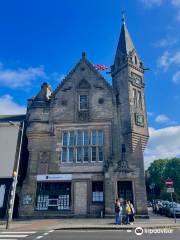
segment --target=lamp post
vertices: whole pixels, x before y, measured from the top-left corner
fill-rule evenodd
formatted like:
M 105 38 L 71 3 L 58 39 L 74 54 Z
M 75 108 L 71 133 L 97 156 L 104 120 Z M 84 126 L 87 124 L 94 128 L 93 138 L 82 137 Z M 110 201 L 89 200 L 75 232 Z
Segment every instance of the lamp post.
M 9 121 L 10 124 L 18 129 L 21 133 L 20 138 L 20 142 L 18 154 L 17 163 L 15 165 L 12 175 L 13 179 L 11 187 L 9 191 L 8 202 L 7 206 L 6 223 L 6 228 L 7 230 L 9 226 L 9 222 L 12 221 L 13 212 L 15 197 L 16 189 L 18 180 L 18 176 L 20 160 L 22 144 L 24 128 L 24 121 L 22 122 L 22 126 L 18 125 L 11 121 Z

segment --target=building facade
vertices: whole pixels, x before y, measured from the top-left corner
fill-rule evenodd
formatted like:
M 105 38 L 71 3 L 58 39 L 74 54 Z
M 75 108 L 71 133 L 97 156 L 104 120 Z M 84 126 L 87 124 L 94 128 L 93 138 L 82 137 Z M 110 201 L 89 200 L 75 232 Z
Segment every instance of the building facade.
M 13 198 L 13 202 L 17 203 L 18 194 L 13 197 L 9 195 L 12 188 L 13 178 L 13 172 L 18 170 L 16 169 L 21 169 L 21 167 L 19 167 L 21 151 L 21 137 L 22 133 L 20 130 L 22 122 L 25 120 L 25 115 L 0 115 L 0 171 L 0 219 L 2 219 L 6 217 L 7 211 L 7 207 L 10 208 L 10 196 L 12 200 Z M 15 217 L 18 210 L 17 205 L 17 204 L 15 204 L 14 211 L 14 215 Z M 20 183 L 20 179 L 18 176 L 18 180 Z M 17 187 L 17 191 L 18 193 L 18 189 Z
M 103 213 L 107 216 L 113 215 L 115 198 L 127 199 L 132 201 L 136 209 L 137 215 L 147 215 L 143 154 L 148 138 L 148 131 L 144 90 L 144 67 L 137 53 L 127 29 L 124 19 L 123 20 L 119 41 L 113 66 L 111 67 L 112 85 L 107 82 L 87 59 L 85 53 L 73 69 L 53 92 L 48 84 L 44 83 L 36 96 L 28 101 L 27 116 L 27 127 L 26 132 L 28 140 L 28 146 L 29 156 L 27 174 L 21 191 L 19 213 L 20 217 L 73 216 L 99 216 Z

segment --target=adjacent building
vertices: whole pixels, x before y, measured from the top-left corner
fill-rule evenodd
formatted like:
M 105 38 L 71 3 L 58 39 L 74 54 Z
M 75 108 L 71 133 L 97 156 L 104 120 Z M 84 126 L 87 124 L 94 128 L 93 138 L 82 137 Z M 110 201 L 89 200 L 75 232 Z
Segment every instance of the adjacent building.
M 20 138 L 21 140 L 22 131 L 20 131 L 20 128 L 22 123 L 25 119 L 25 115 L 1 115 L 0 118 L 0 218 L 4 218 L 6 216 L 6 212 L 8 204 L 8 201 L 10 197 L 10 193 L 12 185 L 13 177 L 13 171 L 17 171 L 17 167 L 19 168 L 20 159 L 21 153 L 20 146 L 21 148 L 21 143 Z M 18 210 L 15 206 L 15 213 Z M 16 194 L 16 202 L 18 196 Z
M 146 146 L 148 138 L 148 132 L 146 108 L 144 92 L 144 66 L 135 48 L 123 18 L 121 31 L 114 62 L 111 68 L 112 86 L 104 79 L 87 58 L 84 52 L 82 58 L 53 92 L 47 82 L 42 85 L 39 93 L 28 101 L 26 120 L 26 131 L 29 153 L 27 175 L 21 190 L 19 213 L 21 217 L 80 216 L 99 216 L 103 213 L 107 216 L 112 216 L 114 212 L 114 201 L 118 196 L 122 200 L 131 200 L 136 208 L 137 215 L 147 216 L 146 195 L 144 172 L 143 152 Z

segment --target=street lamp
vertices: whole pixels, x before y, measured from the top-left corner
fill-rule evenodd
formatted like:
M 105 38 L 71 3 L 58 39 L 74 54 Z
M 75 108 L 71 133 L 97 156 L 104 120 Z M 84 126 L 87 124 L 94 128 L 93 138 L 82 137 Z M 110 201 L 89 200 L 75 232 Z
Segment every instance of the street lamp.
M 13 210 L 14 206 L 15 196 L 18 179 L 18 175 L 20 162 L 21 152 L 23 136 L 24 128 L 24 121 L 22 122 L 22 126 L 20 125 L 18 125 L 11 121 L 9 121 L 9 125 L 10 124 L 18 129 L 21 133 L 20 138 L 20 142 L 18 154 L 17 163 L 15 163 L 14 169 L 12 174 L 13 180 L 11 187 L 9 191 L 8 203 L 7 208 L 6 228 L 7 230 L 9 226 L 9 222 L 12 221 Z

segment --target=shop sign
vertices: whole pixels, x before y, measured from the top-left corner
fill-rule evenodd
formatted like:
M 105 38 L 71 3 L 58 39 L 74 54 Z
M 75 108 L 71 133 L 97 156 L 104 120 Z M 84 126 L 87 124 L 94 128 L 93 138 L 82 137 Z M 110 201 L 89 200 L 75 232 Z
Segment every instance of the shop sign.
M 50 174 L 46 175 L 37 175 L 37 181 L 65 181 L 72 180 L 72 174 Z

